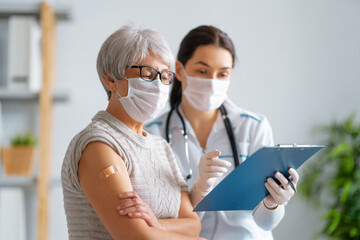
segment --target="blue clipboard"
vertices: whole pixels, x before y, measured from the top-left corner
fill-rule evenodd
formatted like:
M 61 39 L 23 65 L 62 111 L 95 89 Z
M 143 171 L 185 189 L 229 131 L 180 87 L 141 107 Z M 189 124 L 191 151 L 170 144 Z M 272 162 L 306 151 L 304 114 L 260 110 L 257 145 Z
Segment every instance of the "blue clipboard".
M 300 146 L 286 145 L 287 146 L 263 147 L 249 157 L 235 169 L 222 181 L 195 207 L 193 211 L 219 211 L 242 210 L 253 210 L 269 193 L 265 187 L 265 182 L 268 177 L 274 177 L 274 173 L 279 171 L 283 173 L 285 177 L 289 177 L 288 169 L 291 168 L 297 169 L 307 160 L 324 147 L 320 145 L 304 145 Z

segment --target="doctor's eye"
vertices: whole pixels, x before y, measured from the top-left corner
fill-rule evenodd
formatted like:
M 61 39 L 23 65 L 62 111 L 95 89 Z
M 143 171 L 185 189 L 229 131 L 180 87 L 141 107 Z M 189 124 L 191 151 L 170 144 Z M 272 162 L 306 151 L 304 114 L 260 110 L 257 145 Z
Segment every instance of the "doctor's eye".
M 196 71 L 200 74 L 206 74 L 207 73 L 206 70 L 201 69 Z
M 218 77 L 221 79 L 227 79 L 230 75 L 230 73 L 226 72 L 221 72 L 223 73 L 219 73 Z

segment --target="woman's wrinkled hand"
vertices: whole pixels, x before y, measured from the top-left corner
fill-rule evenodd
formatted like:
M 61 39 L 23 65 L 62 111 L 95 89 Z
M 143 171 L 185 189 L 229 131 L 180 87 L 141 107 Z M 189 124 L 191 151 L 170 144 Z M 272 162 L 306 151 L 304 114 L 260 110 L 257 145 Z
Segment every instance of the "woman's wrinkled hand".
M 265 206 L 269 209 L 274 209 L 279 205 L 281 205 L 289 201 L 294 194 L 295 192 L 291 187 L 291 186 L 288 180 L 282 173 L 278 172 L 275 173 L 275 178 L 279 180 L 281 184 L 280 185 L 275 182 L 275 180 L 270 177 L 269 177 L 265 183 L 265 186 L 267 190 L 268 190 L 270 194 L 266 197 L 264 198 L 264 202 Z M 290 175 L 295 186 L 298 182 L 299 178 L 297 171 L 292 168 L 291 167 L 288 171 Z
M 122 201 L 122 203 L 117 206 L 117 209 L 120 215 L 126 215 L 131 218 L 139 218 L 145 220 L 148 226 L 153 227 L 160 229 L 165 230 L 154 214 L 152 210 L 148 204 L 141 199 L 135 191 L 130 191 L 132 192 L 124 192 L 119 195 L 119 197 Z

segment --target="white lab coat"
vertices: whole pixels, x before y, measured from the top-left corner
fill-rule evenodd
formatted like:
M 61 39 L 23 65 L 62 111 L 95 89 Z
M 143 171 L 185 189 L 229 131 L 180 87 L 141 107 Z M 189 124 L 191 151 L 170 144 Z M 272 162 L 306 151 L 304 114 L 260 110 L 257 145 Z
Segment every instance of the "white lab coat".
M 209 239 L 233 240 L 246 239 L 258 239 L 260 240 L 273 239 L 271 230 L 276 227 L 284 215 L 284 206 L 280 206 L 275 210 L 267 210 L 261 202 L 253 211 L 230 211 L 204 212 L 199 214 L 202 222 L 202 226 L 201 237 Z M 187 182 L 190 190 L 194 182 L 198 176 L 198 164 L 201 156 L 210 151 L 216 149 L 220 150 L 221 154 L 219 158 L 227 160 L 233 163 L 228 172 L 216 180 L 214 187 L 229 173 L 234 169 L 234 159 L 224 123 L 220 113 L 217 118 L 209 135 L 206 145 L 206 149 L 202 149 L 189 122 L 184 118 L 188 134 L 190 167 L 185 156 L 185 147 L 182 132 L 183 127 L 179 118 L 174 110 L 169 125 L 169 129 L 172 139 L 172 148 L 184 178 L 189 174 L 189 166 L 193 172 L 191 179 Z M 266 117 L 236 107 L 228 98 L 224 103 L 226 108 L 234 130 L 234 134 L 237 141 L 240 157 L 240 162 L 245 161 L 247 157 L 254 153 L 263 146 L 274 145 L 272 131 L 271 127 Z M 145 125 L 145 130 L 152 134 L 159 135 L 165 138 L 165 126 L 168 113 L 166 113 Z

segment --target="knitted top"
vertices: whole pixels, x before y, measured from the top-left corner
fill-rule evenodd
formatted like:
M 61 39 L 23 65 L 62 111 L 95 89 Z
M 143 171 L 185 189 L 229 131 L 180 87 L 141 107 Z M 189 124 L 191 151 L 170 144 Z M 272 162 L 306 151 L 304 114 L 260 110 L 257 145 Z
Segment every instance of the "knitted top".
M 61 174 L 64 199 L 64 204 L 69 236 L 69 239 L 111 239 L 111 237 L 97 216 L 83 192 L 78 180 L 78 164 L 84 149 L 90 142 L 97 141 L 105 143 L 113 149 L 124 161 L 134 190 L 144 201 L 148 203 L 157 218 L 177 218 L 179 213 L 181 191 L 187 191 L 187 186 L 181 174 L 171 149 L 167 142 L 160 137 L 148 134 L 144 136 L 137 134 L 126 126 L 126 125 L 106 111 L 99 111 L 92 120 L 90 124 L 72 139 L 65 156 Z

